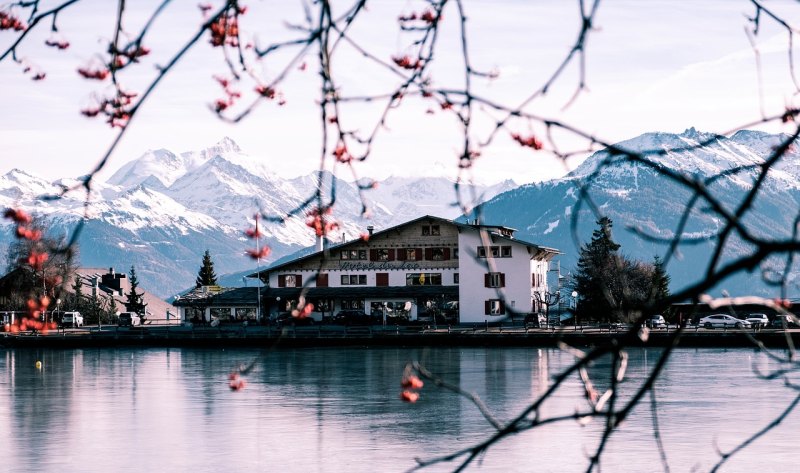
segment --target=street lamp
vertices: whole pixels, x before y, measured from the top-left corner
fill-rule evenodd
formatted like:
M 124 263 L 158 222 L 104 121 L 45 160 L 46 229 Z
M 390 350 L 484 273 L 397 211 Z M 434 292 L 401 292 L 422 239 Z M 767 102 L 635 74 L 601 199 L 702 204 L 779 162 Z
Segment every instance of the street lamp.
M 578 292 L 576 291 L 572 291 L 571 296 L 573 299 L 573 304 L 574 324 L 577 329 L 577 300 Z

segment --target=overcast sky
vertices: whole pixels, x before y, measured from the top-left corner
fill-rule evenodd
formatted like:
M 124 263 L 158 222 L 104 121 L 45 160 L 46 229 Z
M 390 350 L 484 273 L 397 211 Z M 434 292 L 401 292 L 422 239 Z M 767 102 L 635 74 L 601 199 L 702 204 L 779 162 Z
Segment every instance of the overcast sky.
M 587 48 L 586 74 L 589 90 L 563 111 L 577 83 L 574 64 L 547 98 L 534 102 L 527 110 L 567 122 L 612 142 L 650 131 L 680 132 L 693 126 L 702 131 L 723 132 L 759 118 L 762 105 L 768 114 L 780 114 L 788 104 L 798 105 L 788 71 L 787 34 L 765 20 L 758 38 L 763 66 L 763 89 L 759 90 L 754 54 L 745 33 L 746 19 L 754 10 L 749 0 L 669 1 L 603 0 Z M 61 53 L 41 44 L 50 36 L 48 24 L 31 34 L 19 53 L 48 74 L 45 81 L 33 82 L 17 63 L 0 62 L 0 77 L 3 111 L 0 115 L 1 174 L 15 167 L 50 179 L 79 176 L 91 170 L 115 135 L 102 121 L 83 118 L 78 111 L 91 103 L 91 93 L 103 93 L 105 85 L 83 80 L 76 73 L 113 33 L 114 1 L 86 0 L 59 15 L 60 34 L 73 45 Z M 267 160 L 276 173 L 289 177 L 310 173 L 319 163 L 320 126 L 315 101 L 319 99 L 319 81 L 310 54 L 306 71 L 295 71 L 282 88 L 287 104 L 263 103 L 251 117 L 236 126 L 220 122 L 208 107 L 221 92 L 211 75 L 226 72 L 220 55 L 205 38 L 165 80 L 142 110 L 113 156 L 104 176 L 150 149 L 165 148 L 178 152 L 204 148 L 229 135 L 248 154 Z M 497 69 L 501 75 L 493 81 L 477 80 L 478 93 L 513 107 L 549 76 L 572 46 L 579 29 L 578 1 L 466 0 L 471 60 L 478 69 Z M 429 115 L 430 104 L 408 99 L 391 116 L 370 160 L 361 166 L 360 174 L 382 179 L 390 175 L 454 175 L 461 142 L 453 116 L 438 110 Z M 522 149 L 504 133 L 482 155 L 476 168 L 483 181 L 514 179 L 518 184 L 563 176 L 566 167 L 546 154 Z M 150 59 L 123 79 L 135 90 L 154 74 L 153 64 L 163 63 L 195 31 L 201 19 L 196 1 L 175 1 L 154 27 L 147 45 L 155 51 Z M 398 32 L 396 16 L 420 9 L 416 1 L 373 1 L 352 34 L 373 53 L 384 58 L 407 52 L 412 36 Z M 292 36 L 283 22 L 302 23 L 300 1 L 253 1 L 242 21 L 244 31 L 257 31 L 260 44 Z M 397 82 L 367 65 L 359 56 L 343 50 L 335 59 L 335 72 L 343 96 L 390 90 Z M 460 85 L 458 24 L 453 4 L 445 12 L 437 68 L 432 70 L 435 87 Z M 375 120 L 376 106 L 351 106 L 342 115 L 345 126 L 357 127 Z M 140 0 L 128 3 L 131 30 L 160 2 Z M 800 18 L 800 4 L 792 0 L 772 0 L 764 3 L 792 20 Z M 559 143 L 566 149 L 584 147 L 583 143 L 564 136 Z M 0 31 L 0 45 L 5 50 L 14 34 Z M 277 62 L 263 65 L 264 77 L 276 73 Z M 783 130 L 777 125 L 765 129 L 775 132 Z

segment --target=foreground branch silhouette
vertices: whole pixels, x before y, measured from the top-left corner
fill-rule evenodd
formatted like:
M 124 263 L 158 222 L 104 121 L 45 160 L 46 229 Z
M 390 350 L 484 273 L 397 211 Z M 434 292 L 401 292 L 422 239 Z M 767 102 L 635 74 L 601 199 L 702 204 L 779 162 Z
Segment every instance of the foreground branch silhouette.
M 316 1 L 306 4 L 304 21 L 287 25 L 295 37 L 276 41 L 267 36 L 258 41 L 241 27 L 240 19 L 248 15 L 248 2 L 235 0 L 199 5 L 195 29 L 156 70 L 142 91 L 126 90 L 121 84 L 128 73 L 146 63 L 155 22 L 172 6 L 169 0 L 159 3 L 139 30 L 127 31 L 128 3 L 118 0 L 113 39 L 100 47 L 89 64 L 75 64 L 76 73 L 89 81 L 112 84 L 111 95 L 97 95 L 93 105 L 75 113 L 105 120 L 117 133 L 111 144 L 77 186 L 65 186 L 59 195 L 42 196 L 42 200 L 58 199 L 71 192 L 85 192 L 88 218 L 89 196 L 98 173 L 113 159 L 120 142 L 143 108 L 151 106 L 152 94 L 189 52 L 206 39 L 212 46 L 227 74 L 213 77 L 223 90 L 220 98 L 203 97 L 211 112 L 227 123 L 238 123 L 251 117 L 257 106 L 288 106 L 281 90 L 295 76 L 310 68 L 320 76 L 315 98 L 321 142 L 316 186 L 298 206 L 281 215 L 258 209 L 255 229 L 248 230 L 247 236 L 259 240 L 258 220 L 279 224 L 298 218 L 304 220 L 313 234 L 323 238 L 338 231 L 336 181 L 326 177 L 326 170 L 349 173 L 358 184 L 362 217 L 370 216 L 369 192 L 375 181 L 362 176 L 358 165 L 373 158 L 374 144 L 388 133 L 387 118 L 411 101 L 427 104 L 430 112 L 451 115 L 460 128 L 454 165 L 458 170 L 452 201 L 469 219 L 481 219 L 483 213 L 473 186 L 475 162 L 503 136 L 532 153 L 547 153 L 560 159 L 568 170 L 567 159 L 602 148 L 607 153 L 597 168 L 576 184 L 578 200 L 571 215 L 572 238 L 579 247 L 578 222 L 586 209 L 597 220 L 604 214 L 590 194 L 598 178 L 605 170 L 628 165 L 644 166 L 687 193 L 683 214 L 669 238 L 635 227 L 628 229 L 644 239 L 664 245 L 663 263 L 667 265 L 684 246 L 699 243 L 686 229 L 691 215 L 698 210 L 714 215 L 722 224 L 713 236 L 715 248 L 702 278 L 666 298 L 629 305 L 636 318 L 627 334 L 585 351 L 562 344 L 561 348 L 575 355 L 575 363 L 554 377 L 552 385 L 509 421 L 501 422 L 480 398 L 430 371 L 417 360 L 406 366 L 402 375 L 404 401 L 415 402 L 424 391 L 422 380 L 463 397 L 475 405 L 489 424 L 484 441 L 439 457 L 418 460 L 415 470 L 446 462 L 455 462 L 454 471 L 462 471 L 489 449 L 508 438 L 553 423 L 595 421 L 603 424 L 602 433 L 587 460 L 586 472 L 598 470 L 609 439 L 648 395 L 654 436 L 665 471 L 669 471 L 668 457 L 659 434 L 655 385 L 686 329 L 682 328 L 671 334 L 669 344 L 645 379 L 636 386 L 633 395 L 623 398 L 618 387 L 626 381 L 627 349 L 647 341 L 649 332 L 643 324 L 648 314 L 658 313 L 673 303 L 689 300 L 731 310 L 740 303 L 760 303 L 792 318 L 786 301 L 790 275 L 800 246 L 798 209 L 789 237 L 774 238 L 754 230 L 745 221 L 768 178 L 796 145 L 800 132 L 797 107 L 774 110 L 721 135 L 758 124 L 783 123 L 788 134 L 761 164 L 730 169 L 704 178 L 662 167 L 657 158 L 673 153 L 700 150 L 714 143 L 717 137 L 706 138 L 694 146 L 633 152 L 571 124 L 539 113 L 536 107 L 572 66 L 578 70 L 574 92 L 563 106 L 570 107 L 588 88 L 587 56 L 602 2 L 576 1 L 577 38 L 562 60 L 542 84 L 532 86 L 530 92 L 509 105 L 476 91 L 475 81 L 490 81 L 498 73 L 473 62 L 469 48 L 480 41 L 469 34 L 469 3 L 465 0 L 432 0 L 413 2 L 398 13 L 398 31 L 406 49 L 401 53 L 386 58 L 351 35 L 355 25 L 364 20 L 369 2 L 364 0 L 348 2 Z M 35 65 L 20 52 L 33 50 L 29 34 L 49 21 L 53 34 L 60 34 L 56 22 L 82 0 L 70 0 L 47 8 L 38 0 L 14 2 L 0 9 L 0 39 L 12 38 L 0 55 L 0 65 L 16 64 L 36 82 L 47 80 L 46 64 Z M 704 294 L 732 275 L 754 270 L 776 256 L 784 261 L 782 272 L 763 278 L 780 289 L 776 299 L 708 299 Z M 338 59 L 346 52 L 357 54 L 365 64 L 387 72 L 397 80 L 371 95 L 345 96 L 337 71 L 352 66 Z M 436 86 L 433 69 L 442 54 L 443 22 L 456 22 L 460 84 Z M 578 377 L 586 398 L 586 408 L 570 415 L 544 417 L 539 408 L 563 388 L 565 381 Z M 763 20 L 778 23 L 787 33 L 788 74 L 798 90 L 794 64 L 793 41 L 797 28 L 758 1 L 750 0 L 755 14 L 745 19 L 751 36 L 757 36 Z M 783 362 L 782 370 L 759 374 L 764 380 L 782 378 L 790 389 L 800 391 L 788 378 L 800 370 L 791 338 L 787 334 L 785 351 L 772 352 L 748 333 L 754 347 Z M 709 188 L 721 178 L 733 175 L 752 176 L 752 185 L 734 209 L 728 208 Z M 784 420 L 800 400 L 799 394 L 781 414 L 763 427 L 752 426 L 752 436 L 727 453 L 721 452 L 715 470 Z M 369 126 L 354 128 L 348 125 L 349 105 L 380 104 L 380 112 Z M 245 377 L 259 358 L 231 372 L 230 387 L 237 391 L 245 387 Z M 601 359 L 611 360 L 612 369 L 600 380 L 591 378 L 587 367 Z M 313 308 L 304 298 L 315 277 L 305 279 L 295 317 L 306 317 Z M 562 151 L 557 134 L 580 139 L 586 146 L 578 151 Z M 749 244 L 747 253 L 725 260 L 725 252 L 736 238 Z M 78 224 L 65 245 L 46 251 L 69 253 L 83 227 Z M 32 314 L 48 305 L 45 295 L 30 295 Z M 57 35 L 44 44 L 62 51 L 70 47 L 69 41 Z M 24 228 L 29 218 L 10 208 L 5 215 Z M 247 252 L 257 262 L 269 255 L 268 245 Z M 39 248 L 27 255 L 35 266 L 43 251 Z M 492 124 L 486 132 L 475 125 L 481 119 Z M 480 263 L 493 271 L 493 258 L 484 258 Z M 271 74 L 256 72 L 269 61 Z M 610 386 L 602 393 L 594 387 L 601 384 Z

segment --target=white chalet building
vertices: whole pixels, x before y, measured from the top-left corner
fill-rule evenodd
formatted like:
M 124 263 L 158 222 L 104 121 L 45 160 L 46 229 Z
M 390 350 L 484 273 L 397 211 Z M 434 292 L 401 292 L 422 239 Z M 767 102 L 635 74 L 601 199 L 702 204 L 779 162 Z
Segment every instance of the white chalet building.
M 514 230 L 506 227 L 480 224 L 466 224 L 431 216 L 425 216 L 385 230 L 370 233 L 369 238 L 358 239 L 324 248 L 320 245 L 315 253 L 273 266 L 257 273 L 267 286 L 261 289 L 264 315 L 274 316 L 297 307 L 301 295 L 315 306 L 312 318 L 319 321 L 337 314 L 343 310 L 357 310 L 384 320 L 399 316 L 414 320 L 424 320 L 437 314 L 455 323 L 478 323 L 502 321 L 513 314 L 525 314 L 540 311 L 535 293 L 546 293 L 549 263 L 560 251 L 513 238 Z

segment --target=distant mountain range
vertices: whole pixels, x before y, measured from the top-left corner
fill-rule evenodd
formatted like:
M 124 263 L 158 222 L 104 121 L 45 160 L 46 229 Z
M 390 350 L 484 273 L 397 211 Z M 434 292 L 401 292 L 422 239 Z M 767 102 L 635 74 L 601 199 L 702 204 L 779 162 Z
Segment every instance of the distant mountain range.
M 253 225 L 253 215 L 260 209 L 268 214 L 282 215 L 299 205 L 314 193 L 319 175 L 315 174 L 291 179 L 282 178 L 270 171 L 269 162 L 248 156 L 228 137 L 210 148 L 178 154 L 166 149 L 150 151 L 123 166 L 104 183 L 96 183 L 90 199 L 89 218 L 79 240 L 81 266 L 112 267 L 124 273 L 134 264 L 144 288 L 166 299 L 193 285 L 205 249 L 211 252 L 218 276 L 233 273 L 232 277 L 222 278 L 225 284 L 244 284 L 240 277 L 255 270 L 257 265 L 243 253 L 253 243 L 245 238 L 243 231 Z M 325 186 L 335 185 L 336 199 L 334 216 L 341 226 L 334 238 L 357 238 L 370 225 L 385 228 L 425 214 L 454 218 L 460 215 L 453 182 L 445 178 L 412 178 L 390 177 L 364 193 L 372 213 L 370 220 L 361 218 L 361 202 L 357 185 L 325 173 L 322 180 Z M 40 201 L 37 197 L 58 192 L 61 185 L 73 185 L 77 180 L 63 179 L 52 183 L 15 168 L 0 178 L 0 207 L 20 207 L 46 216 L 53 234 L 69 234 L 84 214 L 85 195 L 77 191 L 59 200 Z M 281 224 L 264 224 L 265 241 L 272 249 L 272 255 L 261 266 L 314 244 L 315 237 L 302 215 Z M 515 187 L 512 180 L 491 186 L 477 186 L 475 191 L 485 199 Z M 12 239 L 12 227 L 4 221 L 5 231 L 0 232 L 0 248 Z
M 610 155 L 602 150 L 589 157 L 583 164 L 563 178 L 541 183 L 524 185 L 493 198 L 481 207 L 484 221 L 518 228 L 517 237 L 562 250 L 561 273 L 565 275 L 574 270 L 579 252 L 579 245 L 589 241 L 597 220 L 585 204 L 579 212 L 576 231 L 578 242 L 572 237 L 571 220 L 578 197 L 578 185 L 590 182 L 588 196 L 614 223 L 613 238 L 621 244 L 623 253 L 650 262 L 655 255 L 664 255 L 666 245 L 643 240 L 630 229 L 639 229 L 655 237 L 668 238 L 673 236 L 690 195 L 687 190 L 668 180 L 649 167 L 623 162 L 598 170 L 599 164 Z M 698 132 L 693 127 L 680 134 L 648 133 L 615 145 L 629 151 L 667 150 L 666 154 L 651 158 L 661 166 L 700 179 L 739 167 L 761 164 L 783 137 L 755 131 L 740 131 L 728 137 Z M 800 155 L 795 147 L 769 175 L 750 212 L 742 220 L 756 235 L 776 238 L 790 236 L 800 205 Z M 680 247 L 679 257 L 669 262 L 667 269 L 672 278 L 672 289 L 677 290 L 701 279 L 716 245 L 715 234 L 724 223 L 701 203 L 689 216 L 684 236 L 698 241 Z M 747 191 L 751 189 L 757 170 L 751 168 L 716 179 L 707 189 L 729 210 L 736 209 Z M 713 292 L 718 295 L 724 290 L 733 295 L 755 294 L 777 296 L 775 288 L 768 288 L 761 279 L 760 270 L 724 281 Z M 724 257 L 730 259 L 749 249 L 743 241 L 734 239 L 726 247 Z M 669 151 L 693 146 L 711 140 L 709 145 L 691 151 Z M 793 287 L 790 296 L 800 296 L 798 289 Z
M 243 235 L 257 209 L 280 215 L 297 206 L 314 192 L 317 174 L 290 179 L 281 178 L 270 171 L 269 162 L 249 157 L 228 137 L 208 149 L 178 154 L 164 149 L 149 151 L 119 169 L 106 183 L 97 184 L 90 199 L 90 217 L 79 239 L 81 266 L 110 267 L 126 272 L 134 265 L 145 289 L 167 298 L 193 285 L 205 249 L 210 250 L 223 285 L 243 285 L 242 276 L 256 270 L 255 263 L 243 254 L 251 244 Z M 584 207 L 580 210 L 575 243 L 569 226 L 579 184 L 591 179 L 590 197 L 614 222 L 614 236 L 625 254 L 648 261 L 664 252 L 664 246 L 642 240 L 628 229 L 635 227 L 664 238 L 672 236 L 690 194 L 645 166 L 623 163 L 595 172 L 599 163 L 609 155 L 600 150 L 564 178 L 517 187 L 512 181 L 474 189 L 486 202 L 482 207 L 484 222 L 518 228 L 517 237 L 564 251 L 560 261 L 562 276 L 574 270 L 579 244 L 589 240 L 596 218 Z M 335 216 L 342 227 L 336 234 L 355 239 L 369 224 L 380 230 L 428 213 L 451 219 L 459 216 L 453 182 L 445 178 L 388 178 L 365 193 L 373 211 L 370 220 L 360 218 L 361 204 L 357 186 L 326 174 L 323 181 L 336 187 Z M 727 138 L 691 130 L 680 134 L 647 133 L 617 145 L 633 151 L 674 150 L 712 139 L 712 144 L 693 151 L 671 151 L 654 159 L 663 167 L 701 178 L 740 166 L 761 163 L 782 137 L 754 131 L 740 131 Z M 51 182 L 15 169 L 0 178 L 0 207 L 19 207 L 48 216 L 52 231 L 64 234 L 72 231 L 84 212 L 85 196 L 77 192 L 59 200 L 38 201 L 36 197 L 56 192 L 60 186 L 76 183 L 67 179 Z M 787 236 L 797 215 L 800 198 L 800 154 L 795 150 L 772 172 L 745 223 L 765 236 Z M 680 248 L 680 256 L 667 266 L 675 290 L 700 278 L 715 243 L 713 235 L 722 223 L 701 206 L 693 211 L 685 230 L 700 243 Z M 314 245 L 314 236 L 301 215 L 282 224 L 267 224 L 263 230 L 273 251 L 265 265 Z M 754 169 L 719 178 L 708 188 L 732 210 L 752 184 Z M 727 281 L 717 290 L 726 289 L 733 294 L 768 293 L 757 272 Z M 736 240 L 725 250 L 728 257 L 739 254 L 747 248 Z M 3 221 L 7 231 L 0 232 L 0 246 L 11 240 L 12 227 Z

